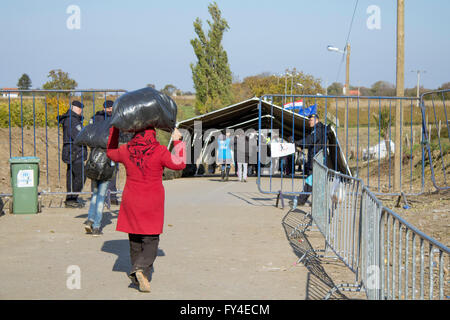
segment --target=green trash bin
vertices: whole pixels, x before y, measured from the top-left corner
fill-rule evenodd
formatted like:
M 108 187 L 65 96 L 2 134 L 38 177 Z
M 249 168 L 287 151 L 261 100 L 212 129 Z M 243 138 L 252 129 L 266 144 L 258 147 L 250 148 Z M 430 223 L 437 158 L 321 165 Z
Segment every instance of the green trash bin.
M 12 213 L 17 214 L 32 214 L 40 211 L 40 207 L 38 199 L 39 171 L 39 165 L 40 159 L 36 157 L 13 157 L 9 159 L 10 165 L 11 179 L 13 194 L 13 201 L 12 206 L 10 204 L 10 209 L 12 208 Z

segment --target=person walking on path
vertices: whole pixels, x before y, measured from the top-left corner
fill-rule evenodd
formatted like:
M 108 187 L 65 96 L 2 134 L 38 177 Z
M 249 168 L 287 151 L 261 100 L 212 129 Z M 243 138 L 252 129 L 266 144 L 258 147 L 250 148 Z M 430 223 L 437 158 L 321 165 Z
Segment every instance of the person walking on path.
M 107 157 L 105 148 L 92 148 L 89 158 L 86 164 L 85 174 L 91 179 L 91 187 L 92 195 L 87 219 L 84 223 L 86 233 L 96 236 L 102 235 L 101 226 L 104 205 L 107 192 L 110 187 L 112 179 L 115 179 L 117 168 L 116 164 Z M 108 100 L 103 103 L 104 110 L 99 111 L 90 119 L 89 124 L 94 126 L 101 125 L 102 122 L 111 117 L 113 101 Z
M 221 134 L 218 139 L 218 155 L 217 160 L 221 167 L 221 177 L 222 181 L 228 181 L 230 170 L 231 165 L 233 162 L 233 156 L 231 150 L 232 145 L 231 140 L 231 135 L 228 130 L 225 135 Z
M 294 209 L 299 205 L 301 206 L 305 204 L 312 190 L 312 178 L 313 160 L 314 156 L 322 150 L 326 151 L 326 139 L 325 135 L 326 127 L 321 121 L 320 123 L 317 113 L 314 113 L 308 116 L 308 124 L 312 129 L 309 135 L 302 139 L 295 142 L 296 147 L 302 148 L 302 149 L 306 148 L 308 150 L 307 161 L 304 167 L 304 174 L 307 178 L 304 184 L 303 193 L 289 202 L 292 209 Z
M 249 145 L 250 143 L 248 135 L 244 134 L 240 134 L 235 136 L 235 147 L 234 147 L 237 166 L 238 178 L 240 182 L 247 182 L 248 166 L 250 156 Z
M 90 119 L 89 124 L 101 122 L 111 118 L 112 114 L 112 109 L 114 101 L 110 100 L 106 100 L 103 104 L 104 109 L 96 112 L 94 116 Z M 114 172 L 114 176 L 109 181 L 106 192 L 110 192 L 109 200 L 110 198 L 110 204 L 115 205 L 119 205 L 120 203 L 117 196 L 117 190 L 116 183 L 118 171 L 118 167 L 117 166 Z
M 71 102 L 71 106 L 67 112 L 61 116 L 57 116 L 58 123 L 63 126 L 63 146 L 61 156 L 63 162 L 67 164 L 66 179 L 66 187 L 67 193 L 77 193 L 82 191 L 86 179 L 83 168 L 87 155 L 87 150 L 86 146 L 78 146 L 73 143 L 75 139 L 82 129 L 83 125 L 83 119 L 82 112 L 84 105 L 79 101 L 75 100 Z M 70 208 L 81 208 L 85 206 L 78 198 L 78 194 L 67 194 L 65 202 L 65 207 Z
M 249 154 L 248 171 L 248 175 L 252 176 L 256 176 L 258 171 L 257 167 L 258 161 L 258 138 L 257 134 L 253 133 L 249 133 Z
M 135 133 L 134 137 L 127 143 L 118 147 L 119 139 L 119 129 L 111 126 L 107 149 L 107 154 L 110 159 L 123 164 L 126 171 L 126 181 L 122 196 L 116 230 L 129 234 L 131 269 L 129 276 L 133 283 L 138 284 L 140 292 L 150 292 L 150 284 L 146 275 L 150 270 L 156 258 L 160 235 L 163 231 L 165 191 L 162 182 L 163 171 L 165 167 L 174 170 L 183 170 L 186 166 L 186 160 L 185 143 L 181 141 L 181 134 L 177 128 L 172 132 L 172 139 L 174 143 L 174 155 L 157 141 L 155 128 L 151 128 Z
M 95 236 L 102 236 L 101 225 L 106 194 L 109 184 L 115 173 L 117 167 L 115 163 L 108 158 L 105 149 L 97 147 L 92 149 L 86 165 L 86 174 L 91 180 L 91 184 L 92 196 L 87 219 L 84 223 L 86 232 Z

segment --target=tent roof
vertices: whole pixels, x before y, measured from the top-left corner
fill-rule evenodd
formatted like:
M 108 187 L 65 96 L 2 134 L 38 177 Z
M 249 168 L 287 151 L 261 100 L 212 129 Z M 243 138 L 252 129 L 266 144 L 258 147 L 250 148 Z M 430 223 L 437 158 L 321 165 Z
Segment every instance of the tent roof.
M 283 137 L 289 137 L 294 130 L 294 136 L 296 140 L 300 139 L 310 131 L 308 124 L 307 118 L 303 116 L 288 110 L 284 110 L 280 107 L 255 97 L 250 99 L 198 116 L 177 123 L 177 127 L 193 131 L 195 121 L 201 121 L 203 131 L 211 129 L 217 129 L 219 130 L 228 128 L 233 129 L 241 129 L 246 130 L 251 128 L 257 130 L 259 129 L 258 118 L 259 120 L 259 105 L 261 101 L 261 128 L 274 129 L 280 129 L 280 134 L 283 127 Z

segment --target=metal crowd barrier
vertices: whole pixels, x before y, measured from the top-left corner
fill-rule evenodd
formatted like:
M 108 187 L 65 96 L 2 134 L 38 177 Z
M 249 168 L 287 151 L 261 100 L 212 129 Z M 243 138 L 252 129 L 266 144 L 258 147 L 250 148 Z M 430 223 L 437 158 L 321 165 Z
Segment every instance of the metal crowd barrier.
M 62 128 L 57 122 L 56 116 L 63 114 L 70 106 L 73 100 L 77 100 L 84 104 L 82 115 L 84 119 L 83 125 L 87 125 L 90 119 L 96 111 L 103 110 L 103 102 L 109 99 L 113 100 L 127 91 L 122 89 L 94 89 L 90 90 L 0 90 L 0 111 L 1 115 L 0 130 L 8 130 L 8 134 L 2 133 L 1 143 L 9 146 L 3 150 L 9 150 L 9 157 L 40 156 L 40 171 L 46 175 L 39 187 L 39 195 L 59 195 L 82 194 L 91 194 L 91 192 L 75 192 L 66 190 L 65 172 L 67 165 L 61 160 L 62 142 Z M 0 197 L 11 197 L 11 193 L 0 189 Z M 119 170 L 116 180 L 120 181 L 121 170 Z M 116 193 L 120 193 L 121 189 L 118 185 Z M 81 174 L 84 178 L 84 165 Z
M 368 299 L 376 300 L 419 299 L 449 299 L 448 265 L 450 256 L 450 249 L 415 228 L 390 209 L 386 208 L 360 179 L 349 177 L 328 168 L 321 163 L 323 156 L 319 154 L 314 158 L 312 204 L 311 214 L 313 221 L 325 238 L 326 245 L 355 274 L 355 282 L 335 286 L 324 299 L 329 298 L 335 291 L 364 291 Z
M 358 281 L 360 264 L 360 245 L 359 240 L 361 233 L 361 204 L 362 180 L 357 178 L 351 177 L 329 169 L 323 164 L 323 152 L 321 151 L 315 156 L 313 165 L 312 208 L 311 212 L 312 220 L 325 239 L 325 248 L 332 251 L 355 275 L 355 283 L 349 284 L 341 284 L 334 288 L 329 294 L 327 298 L 340 289 L 352 291 L 360 291 L 361 287 Z
M 445 156 L 450 154 L 450 130 L 449 119 L 450 115 L 447 111 L 448 100 L 450 99 L 450 89 L 432 92 L 428 92 L 421 95 L 420 103 L 422 114 L 422 122 L 424 139 L 423 140 L 426 147 L 427 156 L 430 163 L 431 177 L 434 187 L 439 190 L 450 189 L 450 184 L 447 179 L 450 175 L 450 163 L 445 161 Z M 435 159 L 435 165 L 432 163 Z
M 450 299 L 448 272 L 450 249 L 442 244 L 431 238 L 411 225 L 390 209 L 383 207 L 379 218 L 380 240 L 380 291 L 379 295 L 381 299 L 437 299 L 441 300 Z

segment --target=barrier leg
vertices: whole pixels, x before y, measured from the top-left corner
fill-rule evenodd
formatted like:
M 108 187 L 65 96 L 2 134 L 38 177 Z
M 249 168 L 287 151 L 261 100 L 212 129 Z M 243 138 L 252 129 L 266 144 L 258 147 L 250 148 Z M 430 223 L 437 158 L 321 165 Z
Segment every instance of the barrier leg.
M 277 196 L 276 205 L 277 208 L 280 201 L 281 199 L 281 208 L 279 209 L 284 209 L 284 199 L 283 195 L 281 191 L 279 191 Z
M 350 284 L 346 283 L 348 284 L 343 284 L 337 285 L 329 291 L 325 297 L 324 296 L 324 300 L 328 300 L 335 292 L 345 291 L 354 292 L 360 292 L 362 288 L 359 284 Z

